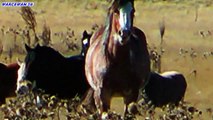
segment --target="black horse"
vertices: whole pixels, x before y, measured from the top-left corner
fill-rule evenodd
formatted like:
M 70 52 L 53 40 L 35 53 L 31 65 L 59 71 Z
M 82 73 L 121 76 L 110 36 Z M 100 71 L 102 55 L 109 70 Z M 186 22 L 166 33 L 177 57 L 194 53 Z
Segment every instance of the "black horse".
M 62 98 L 68 98 L 73 97 L 77 94 L 82 95 L 88 90 L 89 86 L 86 80 L 84 68 L 85 62 L 84 56 L 79 55 L 70 57 L 71 58 L 67 58 L 63 56 L 52 48 L 50 47 L 37 45 L 35 48 L 30 48 L 29 46 L 25 45 L 26 50 L 27 54 L 23 63 L 22 63 L 18 72 L 17 89 L 17 93 L 20 94 L 24 94 L 28 92 L 29 90 L 28 86 L 24 85 L 22 85 L 23 81 L 28 80 L 32 83 L 36 83 L 36 87 L 45 90 L 45 92 L 51 94 L 55 94 Z
M 176 71 L 168 71 L 161 74 L 155 73 L 156 72 L 151 72 L 150 78 L 149 81 L 145 87 L 145 94 L 147 97 L 147 101 L 150 100 L 151 100 L 153 105 L 157 107 L 161 107 L 167 104 L 171 103 L 177 105 L 178 105 L 181 100 L 183 100 L 187 86 L 187 83 L 185 79 L 184 75 Z

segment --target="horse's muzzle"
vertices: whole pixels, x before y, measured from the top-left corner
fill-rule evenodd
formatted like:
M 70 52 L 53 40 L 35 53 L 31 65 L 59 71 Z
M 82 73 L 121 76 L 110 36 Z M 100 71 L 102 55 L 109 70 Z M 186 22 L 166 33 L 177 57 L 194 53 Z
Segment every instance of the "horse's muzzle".
M 125 44 L 129 38 L 131 34 L 131 30 L 119 30 L 119 35 L 121 36 L 122 40 L 121 39 L 122 44 Z
M 30 81 L 24 80 L 25 81 L 21 81 L 19 84 L 19 87 L 16 91 L 17 95 L 24 95 L 28 93 L 29 93 L 32 88 L 32 83 Z
M 15 92 L 19 95 L 23 95 L 27 93 L 28 93 L 29 90 L 27 86 L 22 86 Z

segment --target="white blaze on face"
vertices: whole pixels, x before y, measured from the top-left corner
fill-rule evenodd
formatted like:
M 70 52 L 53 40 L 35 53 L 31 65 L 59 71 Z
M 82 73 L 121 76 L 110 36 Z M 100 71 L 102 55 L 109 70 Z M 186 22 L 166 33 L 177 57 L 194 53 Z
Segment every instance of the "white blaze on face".
M 88 39 L 84 39 L 83 42 L 83 44 L 84 46 L 88 44 Z
M 129 30 L 130 29 L 132 25 L 130 24 L 132 24 L 131 17 L 131 12 L 133 9 L 132 5 L 129 1 L 128 3 L 123 6 L 122 5 L 119 9 L 120 15 L 119 21 L 121 28 L 121 30 Z
M 82 48 L 83 46 L 82 50 L 84 48 L 87 48 L 89 43 L 88 44 L 88 39 L 87 38 L 82 41 L 83 45 Z M 85 51 L 86 53 L 85 49 L 84 50 L 82 53 L 83 56 L 85 56 Z
M 17 83 L 17 87 L 16 91 L 20 89 L 19 88 L 21 87 L 21 82 L 23 82 L 23 78 L 25 77 L 25 68 L 26 64 L 23 62 L 22 64 L 21 62 L 20 68 L 18 70 L 18 74 Z

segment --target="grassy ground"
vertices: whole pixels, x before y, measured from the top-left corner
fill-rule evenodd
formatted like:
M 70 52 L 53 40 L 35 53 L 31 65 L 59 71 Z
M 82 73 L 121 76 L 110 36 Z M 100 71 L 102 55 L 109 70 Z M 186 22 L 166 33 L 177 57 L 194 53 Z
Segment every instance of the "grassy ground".
M 145 32 L 149 46 L 152 47 L 156 46 L 158 48 L 160 43 L 159 24 L 162 20 L 165 22 L 165 34 L 163 47 L 166 51 L 162 57 L 162 71 L 175 70 L 179 71 L 185 75 L 188 85 L 185 97 L 185 101 L 195 106 L 203 111 L 203 116 L 199 119 L 205 120 L 213 118 L 206 111 L 207 108 L 213 108 L 213 87 L 212 89 L 213 82 L 211 78 L 213 78 L 213 55 L 210 55 L 205 58 L 203 53 L 207 52 L 213 52 L 213 34 L 212 21 L 213 7 L 202 4 L 195 5 L 193 2 L 185 3 L 174 3 L 162 2 L 152 3 L 150 2 L 144 3 L 140 1 L 136 1 L 135 5 L 136 9 L 135 18 L 135 26 L 139 27 Z M 67 26 L 76 32 L 75 33 L 78 43 L 80 43 L 81 32 L 85 29 L 91 31 L 92 24 L 96 24 L 100 25 L 103 24 L 106 13 L 107 3 L 102 1 L 98 2 L 93 0 L 87 0 L 87 2 L 81 0 L 79 1 L 57 0 L 53 2 L 47 1 L 34 2 L 36 4 L 31 8 L 37 12 L 36 17 L 38 25 L 36 31 L 40 32 L 45 21 L 50 27 L 52 33 L 57 32 L 65 31 Z M 18 12 L 21 8 L 10 7 L 6 8 L 0 7 L 0 27 L 4 25 L 6 28 L 10 27 L 14 28 L 18 24 L 23 27 L 25 24 Z M 112 110 L 115 110 L 121 114 L 123 110 L 121 98 L 114 98 L 112 105 Z M 179 56 L 179 49 L 181 48 L 189 52 Z M 76 54 L 80 50 L 68 53 L 60 51 L 66 55 Z M 15 61 L 15 57 L 19 57 L 23 58 L 23 55 L 16 54 L 11 61 Z M 196 75 L 191 71 L 197 71 Z M 196 56 L 190 54 L 195 52 Z M 196 7 L 197 11 L 197 21 L 196 18 Z M 4 54 L 1 58 L 3 62 Z

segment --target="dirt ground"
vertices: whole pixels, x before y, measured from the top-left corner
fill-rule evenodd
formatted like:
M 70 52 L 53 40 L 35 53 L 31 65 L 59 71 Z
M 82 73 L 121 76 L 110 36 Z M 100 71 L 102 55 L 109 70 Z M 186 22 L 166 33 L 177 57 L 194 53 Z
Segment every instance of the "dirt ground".
M 144 3 L 136 0 L 135 5 L 136 10 L 134 24 L 145 32 L 149 46 L 159 48 L 160 40 L 159 23 L 164 21 L 165 25 L 165 33 L 163 47 L 165 51 L 162 57 L 162 71 L 168 71 L 175 70 L 184 74 L 188 84 L 185 96 L 185 101 L 190 104 L 201 110 L 203 114 L 201 118 L 196 118 L 194 119 L 207 120 L 211 120 L 213 115 L 208 113 L 206 109 L 213 109 L 213 32 L 213 6 L 207 6 L 203 4 L 185 3 L 177 3 L 159 2 L 155 3 L 149 2 Z M 38 25 L 36 30 L 40 33 L 45 20 L 50 28 L 52 33 L 56 32 L 65 31 L 67 26 L 74 30 L 77 38 L 81 37 L 83 30 L 91 31 L 92 26 L 95 24 L 100 25 L 104 24 L 104 20 L 106 15 L 107 3 L 102 1 L 98 2 L 91 0 L 84 1 L 82 0 L 77 1 L 59 0 L 54 2 L 48 1 L 44 1 L 36 2 L 32 9 L 37 12 L 36 17 Z M 14 28 L 18 24 L 23 27 L 25 23 L 19 14 L 20 8 L 14 7 L 0 7 L 0 27 L 5 26 L 6 28 L 10 27 Z M 122 98 L 114 98 L 112 104 L 112 110 L 122 114 L 123 110 Z M 180 54 L 180 48 L 186 52 Z M 70 55 L 74 53 L 65 53 L 65 55 Z M 19 57 L 23 58 L 21 55 L 17 55 Z M 80 38 L 79 41 L 80 45 Z

